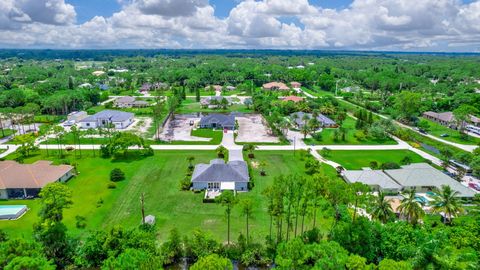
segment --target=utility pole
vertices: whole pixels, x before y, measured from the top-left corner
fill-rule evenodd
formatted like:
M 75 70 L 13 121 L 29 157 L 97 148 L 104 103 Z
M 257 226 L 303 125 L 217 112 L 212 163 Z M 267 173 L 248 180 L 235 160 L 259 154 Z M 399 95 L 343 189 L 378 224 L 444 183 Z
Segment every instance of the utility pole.
M 293 153 L 295 157 L 296 145 L 296 136 L 294 136 L 294 142 L 293 140 L 294 146 L 294 152 Z
M 142 192 L 141 195 L 140 199 L 141 203 L 141 207 L 142 221 L 142 225 L 146 224 L 145 223 L 145 217 L 144 202 L 144 192 Z

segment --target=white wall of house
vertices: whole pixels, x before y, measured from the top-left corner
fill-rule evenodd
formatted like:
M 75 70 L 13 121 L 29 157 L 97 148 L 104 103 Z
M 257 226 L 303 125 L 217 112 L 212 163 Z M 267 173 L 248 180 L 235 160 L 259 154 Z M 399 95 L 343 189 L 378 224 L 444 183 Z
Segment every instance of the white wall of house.
M 134 118 L 130 118 L 122 122 L 112 122 L 112 123 L 116 129 L 124 129 L 126 128 L 134 122 Z M 81 122 L 80 125 L 82 129 L 86 129 L 97 128 L 100 126 L 105 126 L 103 125 L 99 125 L 97 124 L 102 124 L 94 121 L 90 122 Z
M 204 190 L 209 188 L 208 182 L 193 182 L 192 184 L 192 188 L 195 190 Z M 238 191 L 248 191 L 248 182 L 235 182 L 235 190 Z M 220 182 L 218 182 L 218 186 L 220 187 L 221 186 Z M 213 184 L 213 183 L 214 182 L 210 183 Z M 210 186 L 212 186 L 211 184 Z

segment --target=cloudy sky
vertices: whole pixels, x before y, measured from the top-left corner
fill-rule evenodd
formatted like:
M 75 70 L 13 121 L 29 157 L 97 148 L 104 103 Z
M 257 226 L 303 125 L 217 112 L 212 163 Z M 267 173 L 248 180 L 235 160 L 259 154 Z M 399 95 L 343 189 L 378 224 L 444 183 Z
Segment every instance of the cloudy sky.
M 480 0 L 243 0 L 30 0 L 0 0 L 0 48 L 74 48 L 202 48 L 271 49 L 328 49 L 426 51 L 449 51 L 480 52 Z

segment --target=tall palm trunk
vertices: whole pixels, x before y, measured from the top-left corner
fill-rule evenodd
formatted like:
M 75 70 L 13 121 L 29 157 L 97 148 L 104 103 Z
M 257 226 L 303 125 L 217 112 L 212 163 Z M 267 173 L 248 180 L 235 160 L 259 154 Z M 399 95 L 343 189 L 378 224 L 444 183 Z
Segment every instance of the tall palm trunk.
M 246 235 L 247 239 L 246 241 L 247 245 L 248 245 L 250 237 L 249 239 L 249 215 L 247 212 L 246 217 Z

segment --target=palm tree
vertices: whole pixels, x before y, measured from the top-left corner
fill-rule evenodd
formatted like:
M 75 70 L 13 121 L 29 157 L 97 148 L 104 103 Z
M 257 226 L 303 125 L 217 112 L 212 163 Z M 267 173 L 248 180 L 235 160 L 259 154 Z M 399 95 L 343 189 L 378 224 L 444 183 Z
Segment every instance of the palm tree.
M 306 125 L 302 125 L 301 130 L 300 130 L 303 135 L 304 135 L 304 139 L 306 139 L 307 134 L 310 132 L 310 128 Z
M 242 208 L 242 212 L 243 214 L 246 218 L 246 238 L 247 244 L 248 246 L 249 238 L 249 220 L 253 212 L 253 201 L 249 198 L 247 198 L 241 201 Z
M 425 213 L 420 202 L 417 200 L 416 195 L 416 191 L 415 189 L 411 189 L 407 191 L 402 193 L 403 198 L 401 202 L 398 208 L 398 209 L 402 215 L 406 217 L 407 221 L 408 222 L 414 225 L 417 224 L 418 220 L 422 218 L 423 217 Z
M 266 175 L 265 168 L 267 165 L 266 161 L 260 161 L 259 166 L 260 170 L 260 174 L 263 176 L 265 176 Z
M 216 152 L 218 157 L 220 158 L 224 158 L 226 153 L 227 153 L 228 150 L 223 146 L 221 144 L 220 146 L 216 148 Z
M 383 192 L 379 192 L 377 196 L 374 198 L 373 202 L 372 217 L 380 221 L 385 224 L 394 214 L 391 206 L 390 201 L 385 199 L 385 195 Z
M 257 145 L 251 144 L 245 144 L 243 148 L 244 151 L 248 151 L 249 152 L 248 156 L 249 158 L 253 158 L 255 157 L 254 154 L 254 150 L 259 147 L 255 146 Z
M 194 166 L 193 167 L 193 162 L 195 159 L 195 157 L 193 156 L 189 156 L 188 158 L 187 156 L 187 160 L 189 163 L 189 168 L 193 168 Z
M 93 137 L 96 133 L 94 129 L 90 128 L 89 130 L 88 128 L 86 132 L 88 136 L 90 136 L 91 143 L 92 147 L 93 156 L 95 157 L 95 150 L 94 143 L 94 139 Z M 99 132 L 101 132 L 101 130 L 99 127 Z
M 63 154 L 61 141 L 64 135 L 64 131 L 65 131 L 63 127 L 58 125 L 57 125 L 53 127 L 53 133 L 54 133 L 56 137 L 59 154 L 60 158 Z
M 229 246 L 230 242 L 230 220 L 231 212 L 233 208 L 237 201 L 235 196 L 232 191 L 228 190 L 227 191 L 223 191 L 221 195 L 216 198 L 216 202 L 227 208 L 226 209 L 225 212 L 227 216 L 227 243 Z
M 444 213 L 444 223 L 451 223 L 452 217 L 456 217 L 459 214 L 463 212 L 463 208 L 460 205 L 459 199 L 457 197 L 460 192 L 452 190 L 450 186 L 446 185 L 442 185 L 442 189 L 436 189 L 431 204 L 433 211 L 437 213 Z

